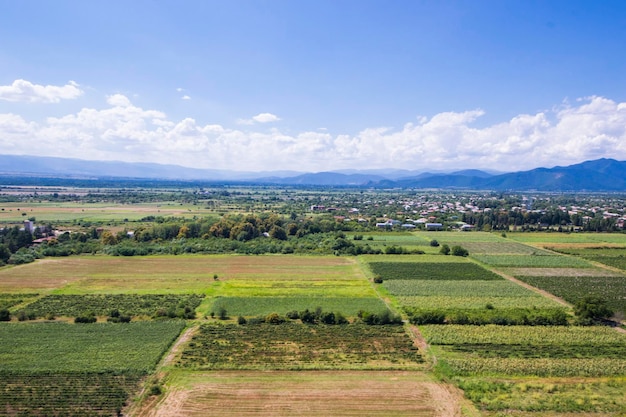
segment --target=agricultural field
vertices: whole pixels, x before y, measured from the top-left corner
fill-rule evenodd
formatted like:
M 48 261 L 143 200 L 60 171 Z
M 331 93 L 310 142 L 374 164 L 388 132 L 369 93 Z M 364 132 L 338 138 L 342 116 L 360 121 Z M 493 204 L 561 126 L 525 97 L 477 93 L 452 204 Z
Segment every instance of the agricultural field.
M 265 415 L 279 417 L 301 416 L 306 417 L 333 416 L 355 416 L 444 417 L 457 415 L 463 397 L 451 387 L 434 381 L 421 372 L 393 371 L 314 371 L 300 372 L 274 371 L 241 371 L 181 372 L 175 369 L 169 377 L 169 387 L 164 399 L 139 413 L 137 417 L 204 417 L 209 409 L 210 415 L 215 417 Z
M 0 223 L 13 222 L 20 222 L 29 217 L 35 217 L 39 223 L 80 222 L 92 222 L 96 223 L 109 222 L 119 223 L 136 221 L 149 216 L 172 216 L 190 218 L 201 215 L 205 216 L 215 212 L 200 205 L 184 204 L 173 201 L 167 201 L 156 203 L 143 203 L 125 204 L 80 202 L 75 202 L 1 203 Z
M 608 307 L 623 317 L 626 316 L 626 275 L 598 276 L 534 276 L 516 275 L 517 279 L 555 295 L 567 301 L 573 305 L 587 296 L 592 295 L 598 296 L 605 300 Z
M 447 257 L 437 262 L 428 263 L 424 262 L 372 262 L 368 264 L 374 274 L 379 276 L 384 280 L 434 280 L 438 281 L 445 280 L 462 281 L 473 280 L 487 281 L 490 280 L 502 280 L 502 277 L 476 264 L 466 260 L 466 262 L 446 262 L 455 257 Z
M 34 300 L 39 294 L 0 294 L 0 309 L 8 309 L 11 307 L 15 306 L 24 302 Z
M 508 232 L 507 238 L 518 242 L 541 246 L 553 244 L 589 244 L 600 245 L 613 244 L 626 245 L 626 235 L 615 233 L 566 233 L 544 232 Z
M 592 268 L 592 264 L 582 259 L 570 256 L 554 255 L 540 255 L 536 256 L 514 255 L 493 255 L 489 254 L 483 255 L 469 255 L 473 258 L 481 262 L 496 268 L 507 267 L 517 267 L 521 268 L 525 267 L 542 268 L 569 268 L 573 267 L 580 268 Z
M 364 311 L 374 313 L 379 313 L 388 309 L 385 303 L 379 297 L 333 297 L 299 296 L 277 297 L 273 296 L 255 297 L 224 297 L 220 296 L 213 299 L 212 303 L 207 306 L 202 305 L 198 311 L 206 316 L 224 309 L 229 316 L 235 317 L 239 316 L 250 317 L 275 313 L 284 315 L 292 311 L 301 311 L 307 309 L 313 311 L 320 307 L 323 311 L 339 312 L 349 317 L 356 317 L 359 311 Z
M 368 245 L 372 248 L 379 249 L 384 252 L 389 247 L 401 247 L 409 251 L 420 250 L 426 253 L 433 254 L 437 253 L 439 248 L 429 246 L 430 240 L 422 236 L 418 236 L 409 232 L 367 232 L 356 234 L 347 234 L 346 238 L 353 242 L 357 235 L 361 240 L 354 242 L 363 245 Z
M 259 256 L 253 257 L 242 255 L 182 255 L 176 256 L 164 255 L 160 256 L 132 257 L 82 256 L 43 259 L 34 263 L 0 269 L 0 293 L 20 293 L 93 294 L 125 294 L 206 293 L 214 286 L 229 279 L 274 280 L 338 281 L 360 279 L 362 274 L 357 263 L 349 258 L 322 256 Z
M 544 415 L 549 412 L 565 413 L 586 412 L 600 412 L 604 415 L 622 415 L 626 410 L 626 399 L 623 394 L 626 383 L 623 378 L 626 368 L 623 352 L 626 345 L 626 336 L 607 327 L 543 326 L 482 326 L 427 325 L 419 327 L 438 358 L 438 371 L 453 379 L 471 400 L 487 415 L 494 415 L 498 412 L 518 410 L 514 415 Z
M 230 324 L 202 324 L 184 348 L 176 365 L 184 368 L 208 370 L 232 369 L 293 370 L 320 369 L 423 369 L 423 359 L 417 348 L 401 325 L 368 325 L 360 323 L 337 325 L 309 325 L 291 322 L 280 324 L 271 324 L 267 323 L 242 325 Z
M 75 317 L 91 313 L 98 317 L 109 316 L 113 310 L 118 310 L 119 315 L 150 317 L 167 317 L 170 312 L 174 316 L 182 317 L 184 312 L 193 312 L 201 303 L 203 296 L 194 294 L 188 295 L 169 294 L 159 295 L 145 294 L 141 295 L 133 294 L 93 294 L 91 295 L 48 295 L 29 304 L 14 314 L 18 315 L 22 312 L 27 315 L 32 315 L 36 318 L 51 317 Z M 178 314 L 177 310 L 183 310 Z
M 144 322 L 122 324 L 99 324 L 79 325 L 60 323 L 2 323 L 0 327 L 0 415 L 25 415 L 114 416 L 128 403 L 132 394 L 140 388 L 140 379 L 154 370 L 160 358 L 180 333 L 184 326 L 182 321 Z

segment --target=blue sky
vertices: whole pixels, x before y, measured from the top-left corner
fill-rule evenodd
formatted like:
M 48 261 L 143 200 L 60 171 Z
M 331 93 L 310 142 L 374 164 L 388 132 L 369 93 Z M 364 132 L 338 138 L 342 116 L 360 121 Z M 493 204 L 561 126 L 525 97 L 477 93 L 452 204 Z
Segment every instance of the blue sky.
M 211 169 L 323 171 L 337 169 L 399 168 L 419 170 L 480 168 L 506 171 L 567 164 L 604 157 L 626 160 L 626 1 L 468 1 L 298 0 L 252 1 L 18 1 L 0 0 L 0 153 L 71 157 L 85 159 L 167 163 Z

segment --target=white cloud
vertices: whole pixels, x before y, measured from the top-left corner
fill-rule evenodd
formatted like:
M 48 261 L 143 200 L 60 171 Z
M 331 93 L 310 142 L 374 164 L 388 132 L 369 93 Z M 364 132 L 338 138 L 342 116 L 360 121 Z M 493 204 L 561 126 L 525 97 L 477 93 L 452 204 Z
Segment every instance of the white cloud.
M 107 105 L 103 109 L 86 108 L 62 117 L 51 117 L 40 123 L 31 122 L 16 114 L 0 114 L 0 141 L 4 153 L 42 155 L 96 159 L 168 163 L 205 168 L 241 170 L 267 170 L 288 169 L 316 171 L 344 168 L 460 169 L 473 167 L 512 171 L 544 166 L 564 165 L 601 157 L 610 157 L 626 161 L 626 103 L 618 103 L 604 97 L 589 97 L 571 104 L 563 104 L 553 110 L 532 114 L 522 114 L 504 122 L 477 129 L 472 124 L 485 113 L 481 110 L 439 113 L 430 117 L 422 117 L 397 129 L 389 127 L 368 127 L 353 135 L 336 135 L 326 130 L 308 131 L 288 134 L 277 128 L 258 130 L 251 128 L 245 130 L 228 128 L 218 124 L 203 124 L 191 118 L 171 120 L 163 112 L 136 107 L 125 95 L 115 94 L 106 98 Z M 279 119 L 274 115 L 262 113 L 246 121 L 253 124 Z
M 279 117 L 273 114 L 269 113 L 261 113 L 251 118 L 256 122 L 261 123 L 265 123 L 279 121 L 280 119 Z
M 281 120 L 279 117 L 271 113 L 261 113 L 255 116 L 250 119 L 239 119 L 236 123 L 243 125 L 252 125 L 256 123 L 267 123 L 279 121 Z
M 42 85 L 38 85 L 22 79 L 17 79 L 11 85 L 5 86 L 0 86 L 0 100 L 12 102 L 47 103 L 57 103 L 62 100 L 75 99 L 82 95 L 83 91 L 77 83 L 70 81 L 65 86 Z
M 189 95 L 185 95 L 180 98 L 183 100 L 191 100 L 191 97 Z

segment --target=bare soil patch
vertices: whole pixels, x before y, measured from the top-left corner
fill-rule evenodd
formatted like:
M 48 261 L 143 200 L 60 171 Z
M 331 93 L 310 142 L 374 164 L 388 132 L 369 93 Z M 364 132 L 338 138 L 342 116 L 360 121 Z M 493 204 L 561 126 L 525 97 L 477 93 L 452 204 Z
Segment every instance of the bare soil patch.
M 182 376 L 185 386 L 177 385 L 175 381 L 163 400 L 153 408 L 145 411 L 135 417 L 176 417 L 215 416 L 341 416 L 387 416 L 452 417 L 461 415 L 458 392 L 446 385 L 433 382 L 422 373 L 385 371 L 379 372 L 358 371 L 308 372 L 218 372 L 186 374 Z

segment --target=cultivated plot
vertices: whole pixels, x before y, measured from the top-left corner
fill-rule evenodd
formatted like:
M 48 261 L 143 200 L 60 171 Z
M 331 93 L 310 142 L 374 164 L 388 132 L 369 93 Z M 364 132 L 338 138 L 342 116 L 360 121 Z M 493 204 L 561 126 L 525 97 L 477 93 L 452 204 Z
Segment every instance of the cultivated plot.
M 174 372 L 169 379 L 168 389 L 164 400 L 140 412 L 137 417 L 204 417 L 209 409 L 211 416 L 270 416 L 274 417 L 309 416 L 347 416 L 450 417 L 459 415 L 462 401 L 461 395 L 448 385 L 434 382 L 421 372 L 387 371 L 318 371 L 296 372 L 275 371 L 265 372 L 235 371 L 219 371 L 215 372 Z

